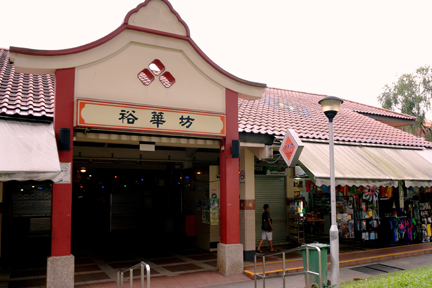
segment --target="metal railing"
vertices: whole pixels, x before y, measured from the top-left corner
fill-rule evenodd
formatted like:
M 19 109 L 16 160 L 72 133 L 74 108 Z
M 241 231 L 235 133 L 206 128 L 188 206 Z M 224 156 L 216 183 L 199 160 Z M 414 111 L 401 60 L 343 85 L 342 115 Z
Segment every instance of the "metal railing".
M 130 288 L 133 288 L 133 270 L 136 268 L 140 267 L 141 273 L 141 288 L 144 288 L 145 278 L 147 283 L 147 288 L 150 288 L 150 266 L 144 262 L 141 262 L 129 268 L 123 269 L 119 269 L 117 272 L 117 288 L 123 288 L 124 278 L 124 272 L 129 271 L 130 284 Z M 144 267 L 146 270 L 146 277 L 144 277 Z
M 285 277 L 297 275 L 302 274 L 306 274 L 306 288 L 317 287 L 322 288 L 322 280 L 321 249 L 318 247 L 309 245 L 305 245 L 295 248 L 267 254 L 260 253 L 256 253 L 254 257 L 254 276 L 255 288 L 257 288 L 257 282 L 258 278 L 263 278 L 263 288 L 265 288 L 265 282 L 266 278 L 272 278 L 283 277 L 283 288 L 285 288 Z M 305 249 L 306 257 L 306 266 L 305 271 L 301 272 L 291 273 L 286 273 L 285 264 L 285 254 L 293 252 L 298 250 L 302 250 Z M 265 258 L 269 256 L 280 255 L 278 254 L 282 254 L 282 274 L 274 275 L 270 276 L 266 276 L 265 263 Z M 309 268 L 309 249 L 311 248 L 316 249 L 318 253 L 319 264 L 318 265 L 318 272 L 310 271 Z M 262 257 L 263 261 L 262 264 L 263 270 L 262 275 L 257 273 L 257 257 Z M 319 277 L 319 283 L 309 283 L 309 274 L 315 275 Z

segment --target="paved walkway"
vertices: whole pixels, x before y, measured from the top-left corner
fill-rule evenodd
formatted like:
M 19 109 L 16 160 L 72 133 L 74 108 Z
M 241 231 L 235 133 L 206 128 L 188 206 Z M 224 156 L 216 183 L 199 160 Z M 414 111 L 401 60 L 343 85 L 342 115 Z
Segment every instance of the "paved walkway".
M 116 287 L 116 273 L 118 268 L 127 268 L 143 260 L 151 266 L 151 288 L 170 287 L 254 287 L 254 282 L 251 278 L 253 273 L 253 263 L 245 262 L 245 273 L 226 277 L 216 271 L 216 253 L 211 253 L 196 249 L 190 249 L 156 258 L 148 258 L 120 256 L 101 257 L 84 253 L 76 255 L 75 276 L 75 287 Z M 355 278 L 363 278 L 368 276 L 364 267 L 357 271 L 352 267 L 369 265 L 373 262 L 396 267 L 402 269 L 409 269 L 429 265 L 432 261 L 432 243 L 423 243 L 396 247 L 353 252 L 348 250 L 341 249 L 340 259 L 341 275 L 341 281 L 351 280 Z M 46 258 L 44 261 L 26 262 L 28 266 L 8 271 L 0 269 L 0 287 L 45 287 L 46 279 Z M 286 265 L 287 273 L 303 271 L 301 254 L 297 252 L 286 256 Z M 280 255 L 274 255 L 266 259 L 266 275 L 276 275 L 282 273 Z M 288 276 L 289 287 L 304 287 L 304 275 Z M 266 279 L 267 287 L 282 287 L 282 279 L 278 278 Z M 139 287 L 138 274 L 134 274 L 134 287 Z M 262 265 L 258 265 L 258 271 L 262 271 Z M 124 285 L 129 288 L 129 281 Z M 262 286 L 262 280 L 259 281 Z
M 432 265 L 432 253 L 415 256 L 384 261 L 380 261 L 375 264 L 366 264 L 340 268 L 340 282 L 350 281 L 356 278 L 358 279 L 362 279 L 399 270 L 407 270 Z M 304 275 L 294 275 L 286 277 L 286 287 L 293 288 L 305 288 L 305 282 Z M 254 288 L 255 284 L 253 280 L 246 282 L 234 283 L 227 285 L 220 285 L 210 286 L 213 288 Z M 283 286 L 282 278 L 270 278 L 265 280 L 266 287 L 277 288 L 282 288 Z M 263 280 L 257 280 L 257 287 L 259 288 L 263 287 Z M 380 267 L 376 266 L 380 265 Z
M 383 261 L 420 255 L 432 253 L 432 243 L 422 243 L 418 244 L 415 244 L 400 246 L 352 252 L 341 251 L 339 257 L 340 267 L 344 267 L 365 264 L 373 262 Z M 303 271 L 303 260 L 300 252 L 296 250 L 296 252 L 286 255 L 285 267 L 286 273 L 294 273 Z M 266 257 L 266 263 L 265 267 L 266 275 L 277 275 L 282 273 L 283 269 L 282 256 L 280 252 L 278 255 L 270 255 Z M 245 263 L 245 274 L 250 276 L 252 279 L 254 271 L 254 267 L 253 263 Z M 263 269 L 263 265 L 260 263 L 257 267 L 257 273 L 262 275 Z M 329 255 L 327 263 L 330 264 Z M 258 259 L 261 261 L 262 257 Z

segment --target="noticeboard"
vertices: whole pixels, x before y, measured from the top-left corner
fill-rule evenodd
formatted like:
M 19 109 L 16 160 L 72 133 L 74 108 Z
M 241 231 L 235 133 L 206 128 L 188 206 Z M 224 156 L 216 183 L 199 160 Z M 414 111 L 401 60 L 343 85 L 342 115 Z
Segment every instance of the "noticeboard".
M 297 162 L 302 151 L 304 147 L 304 145 L 300 139 L 299 138 L 296 132 L 292 129 L 288 129 L 282 142 L 279 151 L 281 155 L 289 167 L 292 168 L 296 166 Z

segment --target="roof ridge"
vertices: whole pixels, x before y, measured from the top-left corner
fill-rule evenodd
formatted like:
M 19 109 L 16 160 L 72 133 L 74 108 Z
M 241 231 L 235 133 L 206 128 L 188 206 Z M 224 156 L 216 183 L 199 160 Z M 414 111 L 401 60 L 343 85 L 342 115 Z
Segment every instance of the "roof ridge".
M 351 103 L 363 105 L 369 107 L 376 109 L 382 110 L 385 111 L 390 111 L 396 114 L 404 115 L 405 116 L 411 118 L 416 118 L 415 116 L 399 112 L 389 109 L 386 108 L 373 106 L 369 104 L 365 104 L 357 102 L 347 99 L 343 99 L 344 101 L 351 102 Z M 365 111 L 362 112 L 364 113 L 368 113 L 373 114 L 373 113 Z
M 268 87 L 265 89 L 271 89 L 287 91 L 292 92 L 307 94 L 317 96 L 329 96 L 331 95 L 323 94 L 318 94 L 318 93 L 302 91 L 289 89 L 280 88 L 272 87 Z

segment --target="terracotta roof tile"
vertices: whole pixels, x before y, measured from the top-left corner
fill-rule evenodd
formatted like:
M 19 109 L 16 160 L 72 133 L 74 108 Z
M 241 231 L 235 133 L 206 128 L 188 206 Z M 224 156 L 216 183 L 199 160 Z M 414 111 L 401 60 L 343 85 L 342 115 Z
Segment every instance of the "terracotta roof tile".
M 8 62 L 9 55 L 9 51 L 5 49 L 0 49 L 0 115 L 17 116 L 53 117 L 54 105 L 54 85 L 55 79 L 54 75 L 47 74 L 43 75 L 33 74 L 15 73 L 15 67 Z
M 374 115 L 391 117 L 408 120 L 415 120 L 415 117 L 407 114 L 400 113 L 386 109 L 359 103 L 344 99 L 344 106 L 346 106 L 346 108 L 350 109 L 356 112 Z
M 267 88 L 261 100 L 249 100 L 239 99 L 239 131 L 242 132 L 283 136 L 288 128 L 294 129 L 301 138 L 328 140 L 328 121 L 317 102 L 327 95 L 314 94 L 273 88 Z M 9 51 L 5 49 L 0 49 L 0 115 L 17 116 L 53 117 L 55 76 L 49 74 L 43 75 L 16 73 L 13 65 L 8 62 Z M 384 109 L 344 100 L 341 110 L 334 120 L 335 140 L 358 143 L 385 144 L 409 146 L 432 147 L 431 143 L 383 123 L 363 115 L 371 114 L 410 120 L 416 119 L 411 116 Z
M 328 140 L 328 120 L 322 111 L 318 101 L 327 96 L 322 95 L 272 88 L 267 88 L 261 99 L 257 100 L 249 100 L 239 99 L 239 132 L 256 133 L 283 136 L 288 128 L 294 129 L 301 138 Z M 345 99 L 340 110 L 334 120 L 334 137 L 335 141 L 376 144 L 428 147 L 432 147 L 432 143 L 395 128 L 366 116 L 362 113 L 413 120 L 415 117 L 388 110 L 358 103 Z

